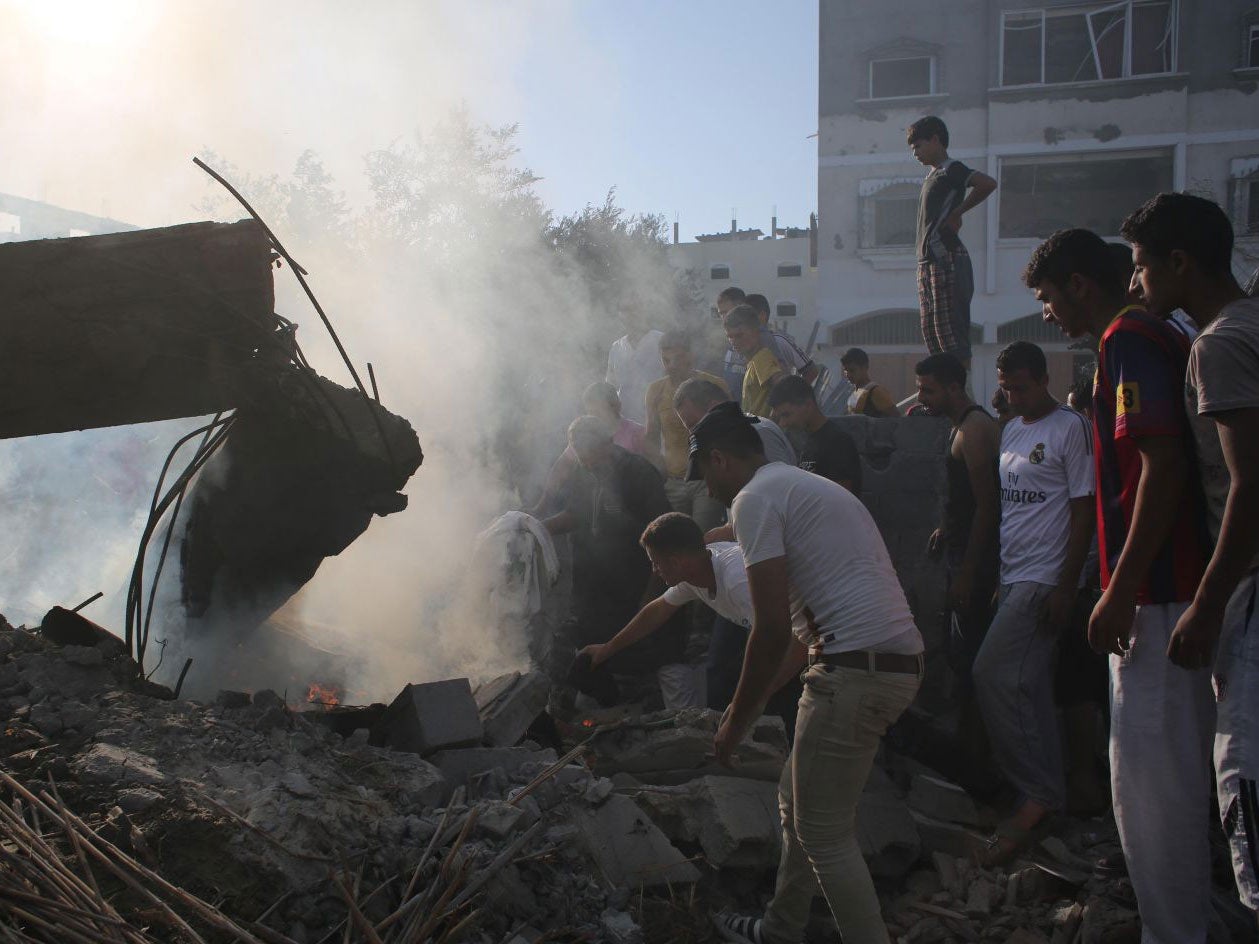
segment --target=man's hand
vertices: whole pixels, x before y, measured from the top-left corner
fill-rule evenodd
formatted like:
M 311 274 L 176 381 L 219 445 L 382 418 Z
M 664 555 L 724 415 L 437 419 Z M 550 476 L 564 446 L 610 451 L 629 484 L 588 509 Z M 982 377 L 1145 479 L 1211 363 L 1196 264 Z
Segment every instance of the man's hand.
M 607 644 L 590 644 L 579 650 L 579 654 L 589 655 L 592 667 L 597 667 L 610 656 L 606 653 L 607 648 Z
M 713 742 L 715 756 L 718 763 L 726 767 L 733 767 L 733 756 L 734 752 L 744 739 L 746 733 L 746 725 L 737 725 L 733 723 L 730 708 L 727 709 L 722 718 Z
M 1046 599 L 1042 609 L 1040 626 L 1040 630 L 1048 635 L 1057 635 L 1063 631 L 1069 622 L 1077 595 L 1077 591 L 1074 587 L 1058 585 Z
M 961 210 L 954 210 L 945 220 L 943 225 L 956 234 L 962 227 L 963 218 Z
M 1135 600 L 1130 596 L 1116 594 L 1113 583 L 1102 595 L 1090 616 L 1088 634 L 1090 644 L 1096 652 L 1122 655 L 1130 648 L 1132 627 L 1135 616 Z
M 936 528 L 929 537 L 927 544 L 927 553 L 929 558 L 934 559 L 938 559 L 943 551 L 943 545 L 944 533 L 942 528 Z
M 974 588 L 974 573 L 967 567 L 962 567 L 954 575 L 949 587 L 949 603 L 954 610 L 963 610 L 970 606 Z
M 1218 611 L 1202 606 L 1195 600 L 1179 619 L 1169 642 L 1167 656 L 1177 666 L 1191 670 L 1209 667 L 1212 663 L 1213 650 L 1220 634 L 1224 615 L 1222 611 Z

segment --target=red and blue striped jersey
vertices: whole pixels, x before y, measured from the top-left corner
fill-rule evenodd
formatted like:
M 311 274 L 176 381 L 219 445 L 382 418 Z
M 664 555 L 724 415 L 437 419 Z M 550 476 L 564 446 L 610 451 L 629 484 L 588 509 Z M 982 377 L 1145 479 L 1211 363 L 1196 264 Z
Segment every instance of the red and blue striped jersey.
M 1183 391 L 1189 348 L 1187 337 L 1136 305 L 1121 310 L 1101 336 L 1093 395 L 1098 533 L 1102 588 L 1108 587 L 1131 525 L 1143 465 L 1137 442 L 1144 437 L 1176 436 L 1185 452 L 1191 470 L 1195 469 L 1193 437 L 1183 405 Z M 1138 604 L 1155 604 L 1192 601 L 1210 552 L 1207 521 L 1198 477 L 1190 472 L 1171 532 L 1157 554 L 1138 593 Z

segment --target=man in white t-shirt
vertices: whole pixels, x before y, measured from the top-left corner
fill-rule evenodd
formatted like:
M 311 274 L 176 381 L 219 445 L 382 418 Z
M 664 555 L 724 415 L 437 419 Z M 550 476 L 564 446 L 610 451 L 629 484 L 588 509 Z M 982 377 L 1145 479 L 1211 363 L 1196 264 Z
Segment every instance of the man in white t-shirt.
M 660 343 L 663 333 L 659 330 L 650 328 L 638 314 L 632 313 L 625 318 L 626 334 L 614 341 L 610 349 L 605 380 L 615 388 L 621 401 L 623 417 L 646 426 L 646 392 L 651 383 L 660 378 L 664 373 L 660 355 Z
M 774 896 L 763 918 L 720 913 L 713 919 L 726 940 L 758 944 L 801 941 L 815 894 L 824 892 L 846 944 L 886 944 L 888 938 L 875 891 L 859 847 L 855 825 L 856 809 L 883 732 L 900 717 L 916 695 L 922 674 L 922 643 L 879 531 L 861 501 L 838 484 L 786 464 L 768 461 L 752 422 L 732 403 L 714 407 L 692 428 L 690 477 L 701 474 L 715 498 L 730 506 L 735 535 L 745 556 L 754 620 L 739 683 L 713 743 L 716 756 L 724 764 L 759 716 L 768 697 L 807 665 L 794 747 L 781 779 L 779 797 L 784 837 Z
M 590 656 L 595 667 L 662 628 L 680 608 L 692 602 L 699 602 L 746 631 L 752 624 L 752 609 L 742 551 L 736 542 L 722 542 L 705 545 L 703 532 L 698 524 L 687 515 L 671 512 L 652 521 L 641 536 L 640 543 L 650 559 L 656 573 L 668 587 L 664 593 L 642 608 L 628 624 L 606 643 L 587 646 L 582 651 Z
M 998 765 L 1019 794 L 1018 804 L 1009 819 L 1000 824 L 984 857 L 994 864 L 1007 859 L 1022 847 L 1042 820 L 1066 806 L 1065 774 L 1055 702 L 1053 670 L 1059 636 L 1069 628 L 1094 527 L 1093 502 L 1095 483 L 1092 434 L 1086 418 L 1058 402 L 1049 392 L 1046 359 L 1040 347 L 1021 340 L 1006 347 L 997 357 L 998 384 L 1007 396 L 1012 417 L 1002 432 L 999 473 L 1001 503 L 999 606 L 972 668 L 976 695 Z

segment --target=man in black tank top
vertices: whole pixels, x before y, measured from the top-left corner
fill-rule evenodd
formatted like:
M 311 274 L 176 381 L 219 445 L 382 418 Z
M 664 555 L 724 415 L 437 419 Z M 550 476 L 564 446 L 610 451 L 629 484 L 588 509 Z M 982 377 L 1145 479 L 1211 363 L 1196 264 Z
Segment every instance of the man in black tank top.
M 966 679 L 991 617 L 993 595 L 997 585 L 999 508 L 998 469 L 1000 440 L 998 423 L 965 393 L 966 372 L 960 361 L 950 353 L 931 355 L 916 366 L 918 399 L 929 414 L 948 418 L 952 425 L 946 459 L 947 489 L 942 525 L 931 535 L 929 553 L 944 556 L 948 566 L 951 619 L 949 658 L 955 673 Z

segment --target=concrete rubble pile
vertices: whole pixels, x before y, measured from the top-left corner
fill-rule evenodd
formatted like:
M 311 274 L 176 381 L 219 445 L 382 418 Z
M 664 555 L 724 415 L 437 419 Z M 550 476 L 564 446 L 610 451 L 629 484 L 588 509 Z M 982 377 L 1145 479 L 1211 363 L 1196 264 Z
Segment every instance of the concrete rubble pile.
M 83 823 L 170 883 L 215 906 L 257 936 L 234 939 L 306 944 L 341 937 L 349 920 L 352 940 L 439 940 L 523 944 L 539 941 L 710 941 L 707 910 L 728 905 L 751 911 L 768 899 L 781 846 L 776 785 L 788 749 L 780 719 L 763 718 L 728 768 L 715 766 L 711 752 L 719 713 L 701 710 L 643 713 L 627 707 L 598 718 L 551 718 L 546 706 L 551 686 L 539 673 L 511 674 L 475 688 L 463 679 L 408 685 L 387 708 L 300 710 L 273 691 L 223 692 L 210 704 L 175 699 L 163 687 L 136 680 L 136 666 L 112 636 L 71 645 L 0 621 L 0 770 L 32 790 L 50 783 Z M 975 838 L 988 830 L 994 818 L 960 789 L 919 764 L 884 751 L 859 806 L 859 840 L 882 892 L 893 940 L 1087 944 L 1134 940 L 1135 911 L 1123 881 L 1094 878 L 1090 862 L 1117 847 L 1113 827 L 1098 819 L 1001 870 L 974 866 Z M 427 936 L 402 937 L 403 919 L 428 915 Z M 836 940 L 819 919 L 814 940 Z M 372 938 L 363 925 L 386 929 Z

